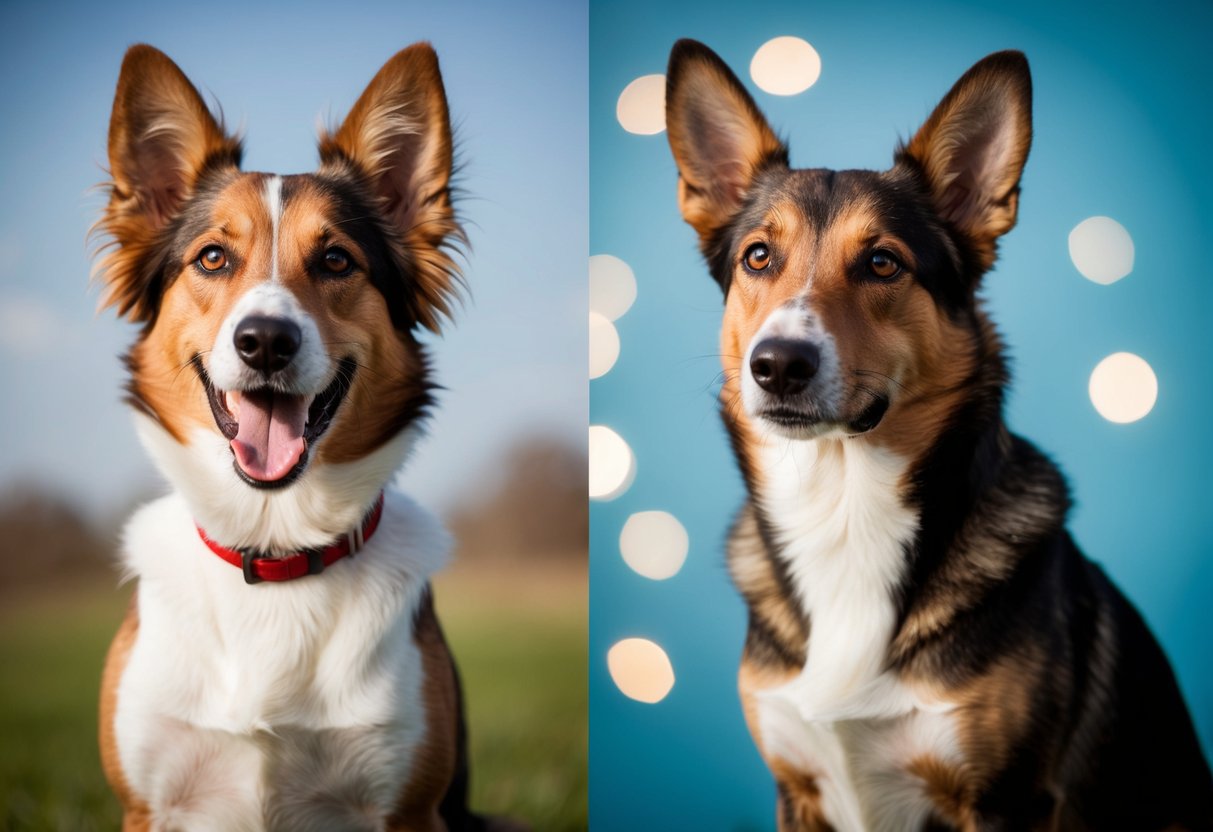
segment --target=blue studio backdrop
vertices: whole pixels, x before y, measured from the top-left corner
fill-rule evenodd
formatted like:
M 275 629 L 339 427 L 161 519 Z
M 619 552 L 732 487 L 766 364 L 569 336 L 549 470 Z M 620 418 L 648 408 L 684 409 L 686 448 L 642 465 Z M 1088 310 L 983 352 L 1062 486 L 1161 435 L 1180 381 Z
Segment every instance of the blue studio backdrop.
M 896 140 L 909 137 L 965 69 L 990 52 L 1014 47 L 1028 54 L 1034 81 L 1034 142 L 1023 180 L 1018 226 L 1002 240 L 1000 261 L 984 282 L 988 309 L 1007 341 L 1013 376 L 1006 416 L 1011 427 L 1050 453 L 1068 474 L 1076 499 L 1070 528 L 1087 555 L 1101 564 L 1143 613 L 1175 667 L 1207 752 L 1213 745 L 1213 665 L 1207 643 L 1212 632 L 1213 440 L 1206 423 L 1213 404 L 1208 358 L 1212 353 L 1213 164 L 1210 155 L 1213 6 L 1203 2 L 1145 7 L 1123 1 L 1074 5 L 1039 0 L 1017 3 L 651 3 L 591 3 L 591 255 L 610 254 L 631 266 L 638 291 L 632 307 L 614 322 L 620 353 L 608 372 L 591 381 L 591 424 L 608 426 L 626 442 L 635 464 L 630 486 L 591 508 L 591 823 L 595 830 L 678 829 L 773 830 L 774 788 L 744 725 L 734 682 L 745 629 L 744 607 L 726 579 L 722 542 L 744 492 L 717 414 L 721 298 L 676 207 L 676 171 L 664 132 L 642 136 L 625 130 L 615 112 L 622 91 L 638 77 L 663 73 L 671 44 L 683 36 L 701 40 L 718 52 L 745 83 L 800 167 L 888 168 Z M 1087 385 L 1096 364 L 1118 351 L 1142 357 L 1157 377 L 1157 401 L 1145 417 L 1125 425 L 1106 420 L 1094 407 Z M 650 509 L 668 512 L 687 530 L 690 552 L 678 573 L 661 581 L 642 576 L 621 558 L 620 533 L 631 515 Z M 1111 217 L 1127 231 L 1136 252 L 1130 274 L 1104 286 L 1080 274 L 1067 246 L 1072 228 L 1096 215 Z M 767 94 L 750 79 L 750 61 L 761 44 L 785 34 L 809 41 L 821 58 L 820 78 L 806 91 L 789 97 Z M 668 655 L 675 682 L 661 701 L 647 703 L 624 696 L 607 667 L 610 647 L 633 636 L 653 641 Z

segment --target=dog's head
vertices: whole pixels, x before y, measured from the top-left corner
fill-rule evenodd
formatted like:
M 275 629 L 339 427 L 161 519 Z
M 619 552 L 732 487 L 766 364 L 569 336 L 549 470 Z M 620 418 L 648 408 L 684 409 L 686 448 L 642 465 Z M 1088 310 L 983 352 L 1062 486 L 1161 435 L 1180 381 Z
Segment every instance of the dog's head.
M 414 335 L 418 326 L 434 330 L 449 312 L 459 278 L 449 247 L 463 238 L 451 204 L 452 145 L 447 106 L 436 55 L 426 43 L 400 51 L 382 67 L 339 128 L 320 137 L 320 168 L 315 174 L 280 176 L 240 171 L 241 141 L 228 134 L 178 67 L 162 53 L 144 44 L 129 49 L 120 73 L 109 132 L 110 198 L 98 227 L 109 243 L 97 265 L 106 303 L 144 327 L 130 354 L 130 400 L 160 428 L 156 442 L 177 444 L 160 462 L 173 480 L 204 481 L 211 492 L 281 491 L 312 476 L 313 469 L 359 462 L 377 453 L 424 413 L 430 395 L 425 356 Z
M 213 536 L 228 544 L 264 547 L 319 544 L 354 523 L 400 463 L 431 400 L 424 350 L 415 337 L 418 327 L 435 330 L 449 311 L 460 281 L 450 247 L 463 239 L 451 203 L 452 144 L 447 106 L 436 56 L 427 44 L 403 49 L 381 68 L 338 129 L 320 136 L 320 169 L 314 174 L 282 176 L 240 171 L 241 142 L 227 133 L 177 66 L 153 47 L 135 46 L 127 54 L 120 74 L 109 133 L 110 199 L 98 227 L 109 243 L 97 266 L 106 302 L 144 328 L 128 356 L 130 400 L 142 414 L 141 435 L 157 462 Z
M 726 295 L 721 349 L 726 372 L 724 405 L 737 408 L 728 415 L 763 431 L 798 439 L 879 432 L 897 444 L 921 432 L 917 419 L 932 418 L 932 398 L 958 389 L 977 362 L 983 325 L 974 297 L 980 278 L 995 260 L 997 239 L 1015 224 L 1021 172 L 1031 140 L 1031 85 L 1026 59 L 1018 52 L 995 53 L 975 65 L 956 84 L 909 143 L 897 149 L 892 168 L 884 172 L 789 168 L 787 147 L 776 137 L 749 94 L 718 56 L 698 42 L 680 41 L 672 51 L 667 78 L 667 120 L 669 139 L 679 171 L 679 204 L 685 220 L 696 229 L 711 272 Z

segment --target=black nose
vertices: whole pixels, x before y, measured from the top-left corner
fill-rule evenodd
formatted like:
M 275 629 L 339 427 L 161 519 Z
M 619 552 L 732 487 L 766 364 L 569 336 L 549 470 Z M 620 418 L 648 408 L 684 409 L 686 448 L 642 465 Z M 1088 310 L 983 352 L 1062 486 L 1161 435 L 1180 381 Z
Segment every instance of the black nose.
M 769 338 L 760 342 L 753 351 L 750 361 L 751 373 L 761 388 L 779 397 L 790 396 L 804 391 L 819 368 L 820 350 L 812 343 L 800 340 L 777 338 Z
M 244 363 L 254 369 L 269 374 L 284 369 L 299 351 L 302 335 L 299 326 L 287 319 L 250 314 L 239 323 L 234 334 L 234 345 Z

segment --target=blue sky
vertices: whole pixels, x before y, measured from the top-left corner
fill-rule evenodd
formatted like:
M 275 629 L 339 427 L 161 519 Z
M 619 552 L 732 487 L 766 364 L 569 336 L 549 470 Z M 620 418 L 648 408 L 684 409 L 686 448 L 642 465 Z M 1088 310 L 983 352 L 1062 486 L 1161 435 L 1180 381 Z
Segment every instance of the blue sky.
M 526 434 L 554 436 L 583 447 L 586 418 L 587 11 L 584 4 L 555 2 L 481 3 L 242 3 L 222 1 L 204 4 L 140 3 L 3 5 L 0 9 L 3 132 L 0 136 L 0 385 L 7 397 L 0 440 L 0 486 L 27 482 L 62 491 L 100 516 L 121 507 L 136 494 L 159 488 L 157 477 L 138 445 L 119 391 L 123 376 L 118 358 L 136 333 L 108 312 L 95 315 L 97 292 L 89 290 L 85 236 L 102 203 L 93 186 L 102 180 L 109 112 L 122 55 L 133 42 L 149 42 L 166 52 L 246 136 L 245 169 L 287 173 L 314 170 L 317 119 L 339 120 L 387 57 L 416 40 L 430 40 L 438 50 L 456 130 L 467 198 L 460 205 L 472 243 L 465 272 L 472 297 L 442 338 L 432 340 L 438 381 L 447 387 L 430 434 L 407 468 L 403 487 L 434 508 L 455 504 L 509 443 Z
M 1077 501 L 1070 526 L 1080 546 L 1104 567 L 1144 614 L 1173 661 L 1206 747 L 1213 747 L 1213 666 L 1207 649 L 1213 610 L 1204 599 L 1213 588 L 1213 437 L 1203 425 L 1213 403 L 1207 357 L 1213 349 L 1213 287 L 1202 261 L 1213 245 L 1213 162 L 1208 151 L 1213 120 L 1206 80 L 1213 76 L 1208 43 L 1213 7 L 1195 2 L 1147 8 L 1135 3 L 977 2 L 646 2 L 624 0 L 591 5 L 591 254 L 617 255 L 634 269 L 638 292 L 633 307 L 617 321 L 620 357 L 609 373 L 591 382 L 591 422 L 615 429 L 636 455 L 635 480 L 619 498 L 591 505 L 591 819 L 594 829 L 683 828 L 772 829 L 774 789 L 744 725 L 736 691 L 736 671 L 745 629 L 745 610 L 726 577 L 722 542 L 744 492 L 716 411 L 721 296 L 696 251 L 695 235 L 677 213 L 675 168 L 665 135 L 627 134 L 616 120 L 616 101 L 633 78 L 664 71 L 671 44 L 685 36 L 706 42 L 734 68 L 802 167 L 888 168 L 896 139 L 910 136 L 963 71 L 989 52 L 1011 48 L 1026 51 L 1034 78 L 1034 144 L 1025 170 L 1018 226 L 1004 238 L 1000 263 L 984 282 L 989 308 L 1008 344 L 1014 378 L 1007 414 L 1009 425 L 1053 456 L 1068 474 Z M 1100 359 L 1121 350 L 1142 356 L 1158 375 L 1158 400 L 1147 417 L 1131 424 L 1113 424 L 1096 413 L 1086 387 Z M 671 512 L 689 532 L 690 554 L 677 576 L 657 582 L 635 573 L 620 557 L 619 533 L 632 513 L 653 510 Z M 1137 249 L 1133 273 L 1110 286 L 1080 276 L 1068 254 L 1068 234 L 1084 218 L 1110 215 L 1128 230 Z M 668 697 L 653 705 L 626 699 L 608 675 L 607 649 L 630 636 L 651 639 L 667 651 L 676 679 Z M 809 90 L 789 98 L 761 92 L 749 77 L 750 60 L 763 43 L 782 34 L 805 38 L 821 55 L 821 76 Z

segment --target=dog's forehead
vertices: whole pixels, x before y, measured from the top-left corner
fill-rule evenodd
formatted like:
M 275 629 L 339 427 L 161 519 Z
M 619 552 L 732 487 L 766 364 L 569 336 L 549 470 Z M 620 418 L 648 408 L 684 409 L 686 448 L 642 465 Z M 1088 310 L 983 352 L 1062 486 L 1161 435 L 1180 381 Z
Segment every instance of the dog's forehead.
M 926 206 L 921 193 L 896 171 L 817 169 L 767 170 L 758 176 L 750 192 L 749 198 L 736 219 L 735 226 L 739 231 L 761 227 L 768 223 L 772 215 L 794 213 L 804 231 L 817 234 L 840 225 L 852 225 L 858 216 L 875 229 L 897 234 L 908 233 Z
M 183 207 L 175 222 L 174 239 L 179 249 L 190 244 L 198 237 L 217 230 L 233 240 L 247 239 L 264 232 L 272 220 L 266 198 L 266 185 L 272 178 L 271 174 L 247 173 L 229 170 L 219 170 L 205 173 L 195 185 L 193 194 Z
M 770 244 L 798 247 L 805 255 L 814 258 L 828 250 L 840 255 L 888 236 L 898 238 L 912 252 L 914 277 L 946 307 L 953 308 L 963 301 L 959 296 L 960 254 L 934 210 L 928 194 L 913 172 L 897 165 L 888 171 L 773 168 L 760 172 L 747 195 L 747 199 L 730 224 L 720 276 L 727 285 L 743 244 L 758 230 Z
M 302 209 L 316 214 L 336 214 L 348 207 L 351 200 L 349 189 L 336 188 L 332 180 L 313 173 L 293 174 L 278 174 L 262 172 L 242 172 L 230 177 L 220 177 L 214 183 L 200 183 L 195 199 L 190 202 L 196 213 L 209 213 L 213 219 L 221 216 L 239 216 L 284 219 L 288 205 L 294 217 L 298 217 Z
M 366 219 L 370 213 L 366 197 L 355 183 L 318 173 L 280 175 L 271 173 L 218 170 L 202 176 L 175 223 L 174 238 L 178 248 L 183 248 L 200 236 L 216 230 L 236 241 L 282 230 L 287 225 L 298 227 L 301 223 L 320 231 L 329 226 Z

